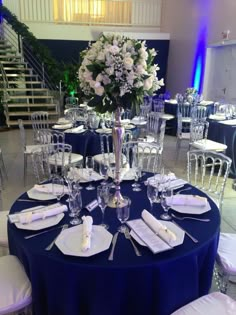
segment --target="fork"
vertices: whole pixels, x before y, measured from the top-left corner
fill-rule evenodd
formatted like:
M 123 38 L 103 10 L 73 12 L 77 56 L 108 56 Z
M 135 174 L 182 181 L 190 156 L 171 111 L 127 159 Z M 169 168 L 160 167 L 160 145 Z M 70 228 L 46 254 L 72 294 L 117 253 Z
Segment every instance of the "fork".
M 171 213 L 171 216 L 176 219 L 181 220 L 189 219 L 203 222 L 209 222 L 210 220 L 211 219 L 197 218 L 188 216 L 180 217 L 176 216 L 175 214 Z
M 142 255 L 134 243 L 132 238 L 130 234 L 128 229 L 126 228 L 124 232 L 126 239 L 129 239 L 134 249 L 136 255 L 138 256 L 142 256 Z

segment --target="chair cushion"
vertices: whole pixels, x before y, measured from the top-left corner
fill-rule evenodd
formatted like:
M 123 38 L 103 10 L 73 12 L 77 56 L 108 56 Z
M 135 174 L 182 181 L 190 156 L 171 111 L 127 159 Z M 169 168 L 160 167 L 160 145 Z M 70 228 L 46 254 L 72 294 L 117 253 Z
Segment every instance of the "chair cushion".
M 207 139 L 203 139 L 196 141 L 190 145 L 198 149 L 203 150 L 208 150 L 220 152 L 225 151 L 227 149 L 227 145 L 217 142 Z
M 94 161 L 99 164 L 103 162 L 104 158 L 109 162 L 111 163 L 115 163 L 115 157 L 114 153 L 106 153 L 102 154 L 98 154 L 93 157 Z M 126 158 L 124 154 L 122 154 L 122 159 L 121 157 L 122 165 L 125 164 L 127 159 Z
M 220 236 L 219 244 L 218 249 L 216 260 L 217 262 L 221 267 L 224 271 L 231 275 L 236 275 L 236 253 L 235 249 L 236 245 L 236 234 L 228 233 L 221 233 Z
M 31 293 L 31 285 L 22 265 L 16 256 L 8 255 L 9 256 L 4 256 L 0 258 L 0 315 L 7 314 L 21 309 L 25 307 L 30 304 L 32 300 Z
M 83 160 L 83 156 L 79 154 L 64 152 L 64 165 L 67 166 L 69 165 L 69 155 L 71 156 L 71 162 L 70 164 L 74 164 L 79 162 Z M 54 155 L 50 156 L 49 161 L 49 163 L 53 165 L 55 162 L 56 161 L 57 161 L 57 165 L 60 166 L 62 165 L 62 154 L 61 152 L 58 154 L 56 154 L 56 158 Z
M 0 211 L 0 246 L 4 246 L 8 247 L 8 242 L 7 225 L 7 216 L 9 212 L 7 211 Z
M 41 150 L 42 146 L 43 145 L 26 145 L 26 147 L 24 153 L 27 154 L 31 154 L 36 150 Z
M 236 303 L 233 299 L 226 295 L 219 292 L 213 292 L 198 299 L 184 306 L 178 310 L 171 314 L 172 315 L 235 315 L 236 313 Z

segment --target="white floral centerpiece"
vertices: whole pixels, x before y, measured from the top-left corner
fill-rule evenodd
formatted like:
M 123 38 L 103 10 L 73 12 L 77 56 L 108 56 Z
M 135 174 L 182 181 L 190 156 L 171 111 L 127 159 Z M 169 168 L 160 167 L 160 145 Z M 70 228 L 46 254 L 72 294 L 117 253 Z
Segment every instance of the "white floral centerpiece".
M 157 77 L 158 65 L 153 63 L 157 52 L 153 49 L 148 49 L 144 41 L 133 39 L 117 34 L 112 34 L 106 35 L 102 34 L 96 42 L 92 44 L 85 50 L 81 54 L 82 62 L 79 71 L 79 75 L 80 87 L 84 93 L 89 99 L 89 106 L 95 107 L 95 110 L 102 113 L 115 111 L 118 107 L 138 109 L 139 105 L 143 103 L 143 99 L 145 95 L 151 95 L 164 85 L 163 79 L 159 80 Z

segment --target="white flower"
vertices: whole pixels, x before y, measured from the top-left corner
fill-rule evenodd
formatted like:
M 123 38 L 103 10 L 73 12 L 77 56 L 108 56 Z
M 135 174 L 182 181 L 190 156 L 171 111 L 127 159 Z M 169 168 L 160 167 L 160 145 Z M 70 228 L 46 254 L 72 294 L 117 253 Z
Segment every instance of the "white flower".
M 132 58 L 130 57 L 125 57 L 124 60 L 124 67 L 127 69 L 132 69 L 133 63 L 134 62 Z
M 145 80 L 144 81 L 143 85 L 145 90 L 147 90 L 147 91 L 151 89 L 152 88 L 153 80 L 154 80 L 153 76 L 151 76 Z
M 97 75 L 96 80 L 98 82 L 104 81 L 103 80 L 103 75 L 101 73 Z
M 114 45 L 109 48 L 110 53 L 115 54 L 117 54 L 119 51 L 120 50 L 118 46 Z

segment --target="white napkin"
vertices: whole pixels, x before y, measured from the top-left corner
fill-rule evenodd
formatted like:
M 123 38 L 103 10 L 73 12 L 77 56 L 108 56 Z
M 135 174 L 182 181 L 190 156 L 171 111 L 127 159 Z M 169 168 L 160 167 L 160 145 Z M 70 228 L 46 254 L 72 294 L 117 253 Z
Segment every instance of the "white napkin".
M 176 235 L 164 225 L 159 221 L 151 214 L 146 210 L 144 208 L 141 215 L 143 219 L 150 228 L 159 236 L 170 245 L 175 241 L 176 241 Z
M 11 219 L 9 220 L 13 223 L 15 223 L 28 224 L 34 221 L 57 215 L 68 210 L 67 206 L 59 203 L 57 203 L 52 205 L 43 207 L 30 211 L 22 212 L 15 214 L 13 214 Z
M 148 123 L 147 122 L 144 118 L 144 117 L 135 116 L 131 121 L 131 123 L 135 124 L 136 126 L 136 124 L 140 125 L 144 125 Z
M 57 123 L 60 124 L 71 124 L 69 120 L 64 117 L 62 117 L 58 119 Z
M 175 195 L 171 197 L 168 197 L 166 198 L 168 206 L 169 205 L 174 205 L 185 206 L 204 207 L 207 205 L 207 198 L 198 196 L 190 195 L 186 195 L 180 194 L 182 195 Z
M 83 216 L 82 218 L 83 222 L 82 233 L 82 241 L 81 248 L 83 252 L 89 250 L 91 246 L 91 240 L 92 228 L 93 220 L 91 216 Z
M 71 169 L 68 173 L 68 177 L 73 179 L 76 180 L 80 180 L 82 182 L 88 182 L 90 180 L 89 171 L 89 170 L 85 168 L 81 169 L 75 168 L 73 170 Z M 95 181 L 103 179 L 103 177 L 94 171 L 93 171 L 91 176 L 91 180 L 94 181 Z
M 72 127 L 72 123 L 68 123 L 70 124 L 66 124 L 60 125 L 61 124 L 57 125 L 55 125 L 51 128 L 56 129 L 67 129 Z
M 68 133 L 77 133 L 83 130 L 84 129 L 84 125 L 80 125 L 80 126 L 74 128 L 68 129 L 64 132 Z
M 169 189 L 174 189 L 179 187 L 185 184 L 187 182 L 181 179 L 177 179 L 174 173 L 169 173 L 168 175 L 164 175 L 163 180 L 162 178 L 162 183 L 165 185 L 166 182 L 169 181 Z M 160 178 L 161 180 L 161 175 L 159 174 L 155 174 L 157 175 L 148 178 L 147 181 L 154 187 L 158 188 L 160 192 L 162 190 L 163 186 L 161 183 L 159 186 Z
M 41 185 L 35 184 L 33 188 L 39 192 L 49 194 L 53 194 L 53 187 L 51 183 L 43 185 Z M 69 192 L 69 191 L 68 187 L 64 185 L 64 194 L 68 194 Z M 61 188 L 59 187 L 62 185 L 58 185 L 56 184 L 54 188 L 55 189 L 54 191 L 58 190 L 57 189 L 57 187 L 60 192 L 61 192 Z
M 122 119 L 121 122 L 122 125 L 130 123 L 130 119 Z

